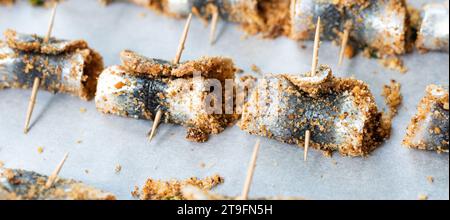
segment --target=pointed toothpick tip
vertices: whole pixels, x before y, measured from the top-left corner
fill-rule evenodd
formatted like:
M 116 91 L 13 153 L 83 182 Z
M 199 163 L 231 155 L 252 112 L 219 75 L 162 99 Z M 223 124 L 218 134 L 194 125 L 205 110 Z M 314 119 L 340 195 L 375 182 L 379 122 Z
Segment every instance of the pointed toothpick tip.
M 311 76 L 314 76 L 316 73 L 316 71 L 318 63 L 318 56 L 320 44 L 320 34 L 321 24 L 321 20 L 320 15 L 317 20 L 315 35 L 314 40 L 313 56 L 311 70 Z
M 63 158 L 54 171 L 51 175 L 52 176 L 48 177 L 47 181 L 45 185 L 45 186 L 47 189 L 51 187 L 55 182 L 64 164 L 68 157 L 69 153 L 66 153 Z
M 25 121 L 24 134 L 27 134 L 29 130 L 29 127 L 36 100 L 37 95 L 40 84 L 40 79 L 39 77 L 35 77 L 33 84 L 31 97 L 30 98 L 27 111 L 26 119 Z M 56 11 L 58 3 L 56 2 L 55 2 L 51 15 L 47 31 L 47 33 L 44 39 L 44 43 L 46 43 L 50 40 L 53 27 L 55 19 Z
M 344 31 L 341 44 L 341 48 L 339 56 L 338 65 L 339 66 L 341 66 L 343 62 L 344 57 L 346 48 L 348 43 L 349 37 L 351 26 L 351 24 L 349 23 L 344 26 L 346 26 Z
M 160 109 L 159 108 L 154 119 L 154 120 L 152 127 L 152 131 L 151 129 L 150 133 L 148 137 L 150 143 L 151 142 L 155 134 L 160 122 L 162 115 L 162 110 Z
M 219 18 L 219 12 L 217 6 L 213 6 L 213 10 L 214 10 L 212 17 L 211 23 L 210 38 L 210 44 L 213 45 L 215 44 L 216 38 L 216 31 Z
M 241 197 L 242 200 L 247 200 L 248 198 L 249 193 L 254 173 L 254 172 L 256 165 L 257 157 L 259 152 L 260 144 L 260 139 L 258 139 L 254 147 L 254 148 L 251 160 L 249 165 L 248 168 L 247 174 L 244 186 Z
M 51 16 L 48 27 L 46 37 L 45 35 L 44 42 L 46 43 L 50 40 L 54 24 L 56 12 L 58 4 L 59 3 L 55 2 L 52 10 Z
M 188 17 L 185 25 L 184 30 L 179 43 L 177 52 L 174 60 L 173 61 L 174 64 L 179 64 L 181 57 L 182 54 L 185 46 L 185 44 L 190 27 L 191 22 L 192 18 L 192 13 L 190 13 Z
M 310 136 L 311 134 L 309 130 L 308 129 L 305 133 L 305 138 L 304 153 L 304 161 L 307 161 L 308 152 L 309 148 L 310 140 Z
M 33 84 L 32 91 L 29 101 L 27 111 L 24 128 L 24 132 L 26 135 L 29 131 L 29 127 L 32 115 L 36 101 L 36 99 L 38 91 L 40 84 L 40 79 L 39 77 L 35 77 Z

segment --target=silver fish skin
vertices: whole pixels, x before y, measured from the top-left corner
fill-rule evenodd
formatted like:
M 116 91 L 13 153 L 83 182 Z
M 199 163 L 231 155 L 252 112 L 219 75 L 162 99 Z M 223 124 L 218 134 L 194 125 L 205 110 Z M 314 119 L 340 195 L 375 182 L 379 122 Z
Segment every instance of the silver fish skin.
M 51 188 L 45 188 L 45 184 L 49 176 L 42 175 L 35 172 L 18 169 L 12 169 L 0 168 L 0 200 L 115 200 L 115 196 L 113 194 L 100 190 L 77 181 L 64 179 L 60 179 L 55 182 Z
M 354 27 L 351 33 L 351 37 L 356 44 L 361 47 L 368 47 L 378 51 L 383 55 L 392 55 L 405 53 L 407 27 L 407 14 L 406 5 L 403 0 L 370 0 L 370 6 L 363 8 L 353 7 L 349 12 L 349 19 L 352 19 Z
M 15 33 L 13 38 L 9 38 L 4 42 L 0 41 L 0 88 L 31 88 L 35 77 L 39 77 L 41 80 L 40 88 L 46 90 L 56 93 L 68 93 L 79 97 L 86 100 L 92 98 L 95 91 L 96 77 L 103 67 L 101 57 L 95 52 L 85 46 L 85 43 L 81 41 L 70 41 L 51 39 L 49 43 L 43 43 L 42 38 L 35 35 L 31 35 Z M 26 48 L 21 48 L 21 45 L 28 45 L 36 44 L 40 46 Z
M 338 4 L 331 0 L 298 0 L 296 3 L 291 14 L 292 30 L 291 37 L 297 40 L 310 40 L 314 38 L 316 22 L 319 16 L 322 22 L 322 29 L 321 38 L 327 40 L 338 40 L 344 31 L 346 22 L 351 22 L 350 43 L 358 48 L 368 47 L 379 52 L 384 55 L 401 54 L 405 53 L 405 37 L 407 28 L 406 23 L 407 20 L 406 7 L 403 0 L 368 0 L 367 4 L 355 4 L 350 6 L 342 3 Z
M 338 36 L 337 34 L 342 30 L 341 26 L 345 21 L 345 15 L 342 10 L 335 4 L 333 0 L 297 0 L 293 6 L 293 13 L 291 18 L 292 32 L 292 37 L 297 40 L 309 40 L 314 39 L 315 28 L 319 15 L 321 19 L 322 27 L 321 38 L 327 40 L 335 40 Z
M 420 49 L 426 51 L 428 50 L 435 51 L 449 52 L 449 0 L 439 3 L 430 3 L 425 5 L 422 10 L 421 15 L 422 19 L 418 35 L 416 47 Z
M 191 13 L 193 8 L 197 8 L 198 9 L 200 13 L 204 12 L 208 0 L 166 0 L 166 11 L 169 13 L 174 14 L 178 16 L 183 17 L 188 16 L 190 12 Z
M 418 106 L 418 112 L 412 119 L 408 127 L 406 136 L 403 142 L 407 147 L 425 150 L 443 152 L 449 152 L 449 99 L 448 88 L 436 85 L 429 85 L 426 90 L 426 95 L 421 101 Z
M 207 65 L 214 63 L 217 72 L 213 73 L 220 75 L 233 73 L 229 80 L 234 80 L 234 68 L 231 60 L 220 58 L 207 58 L 196 61 L 190 61 L 177 65 L 173 65 L 166 61 L 147 58 L 135 54 L 129 51 L 125 51 L 122 57 L 124 64 L 112 66 L 104 70 L 98 79 L 97 91 L 95 99 L 97 108 L 100 112 L 138 119 L 153 120 L 158 110 L 163 112 L 162 121 L 166 123 L 178 124 L 187 128 L 187 139 L 199 142 L 205 142 L 210 134 L 215 134 L 224 130 L 232 116 L 216 112 L 218 106 L 222 111 L 222 105 L 208 106 L 212 97 L 216 98 L 217 103 L 223 103 L 224 98 L 221 91 L 225 82 L 218 79 L 209 78 L 203 75 L 212 72 L 200 72 L 208 68 Z M 198 69 L 198 75 L 174 75 L 194 66 Z M 216 88 L 211 92 L 211 87 Z
M 208 114 L 204 106 L 204 101 L 205 91 L 209 90 L 209 84 L 203 81 L 196 82 L 194 79 L 186 78 L 176 78 L 172 79 L 166 78 L 150 78 L 145 76 L 129 74 L 126 69 L 120 66 L 113 66 L 104 70 L 99 79 L 97 88 L 96 103 L 97 109 L 103 112 L 113 113 L 121 116 L 130 117 L 137 119 L 153 119 L 153 117 L 159 109 L 166 113 L 163 117 L 167 123 L 183 124 L 196 120 L 203 115 Z
M 356 80 L 350 83 L 356 85 L 340 91 L 332 89 L 335 83 L 330 69 L 325 66 L 321 66 L 319 74 L 313 77 L 296 75 L 268 75 L 261 79 L 245 105 L 241 120 L 238 125 L 243 130 L 255 135 L 266 136 L 285 143 L 303 145 L 306 130 L 311 130 L 311 141 L 316 148 L 327 151 L 338 151 L 344 155 L 361 156 L 372 150 L 365 141 L 368 130 L 376 130 L 371 126 L 376 127 L 380 116 L 374 105 L 374 99 L 370 94 L 367 98 L 354 95 L 352 91 L 356 88 L 364 88 L 363 83 Z M 356 104 L 369 100 L 370 104 L 363 106 Z M 311 92 L 310 88 L 320 88 L 318 92 Z

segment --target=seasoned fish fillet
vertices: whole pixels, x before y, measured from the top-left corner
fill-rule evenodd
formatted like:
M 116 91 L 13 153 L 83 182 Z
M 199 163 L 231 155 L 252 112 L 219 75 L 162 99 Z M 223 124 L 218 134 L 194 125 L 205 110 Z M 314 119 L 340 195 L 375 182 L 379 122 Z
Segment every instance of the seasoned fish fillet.
M 342 155 L 355 156 L 364 156 L 377 147 L 383 138 L 381 128 L 381 115 L 378 111 L 372 95 L 367 85 L 359 80 L 333 77 L 330 67 L 321 65 L 316 76 L 300 75 L 268 75 L 261 79 L 243 108 L 242 119 L 238 124 L 241 129 L 255 135 L 265 136 L 283 142 L 303 146 L 306 129 L 311 131 L 311 143 L 313 147 L 329 152 L 338 150 Z
M 87 43 L 81 40 L 71 41 L 52 39 L 46 44 L 41 36 L 21 34 L 9 29 L 5 33 L 5 41 L 0 41 L 0 88 L 31 88 L 35 77 L 41 77 L 41 83 L 40 88 L 57 93 L 68 93 L 79 97 L 86 100 L 93 98 L 96 88 L 97 78 L 103 67 L 103 62 L 101 56 L 96 52 L 88 47 Z
M 425 5 L 422 11 L 422 20 L 418 34 L 417 43 L 418 48 L 424 51 L 431 50 L 444 51 L 448 53 L 449 49 L 449 0 L 439 3 L 430 3 Z
M 121 53 L 123 65 L 109 67 L 100 75 L 95 99 L 97 108 L 100 112 L 141 119 L 153 119 L 158 109 L 162 109 L 164 122 L 182 125 L 188 129 L 187 139 L 204 143 L 208 138 L 209 134 L 216 134 L 221 132 L 236 119 L 236 115 L 229 115 L 216 111 L 212 112 L 207 103 L 212 103 L 208 101 L 215 93 L 210 91 L 213 86 L 219 93 L 213 102 L 217 102 L 218 110 L 223 110 L 222 104 L 227 98 L 220 93 L 225 87 L 225 80 L 233 80 L 236 69 L 230 59 L 222 58 L 203 58 L 197 61 L 190 61 L 177 65 L 173 65 L 169 62 L 155 59 L 150 59 L 136 54 L 130 51 L 125 51 Z M 194 75 L 198 73 L 198 79 Z
M 362 0 L 358 1 L 310 0 L 297 0 L 294 9 L 292 20 L 292 38 L 302 40 L 310 40 L 314 38 L 315 26 L 320 15 L 322 22 L 322 38 L 328 40 L 338 40 L 344 30 L 344 26 L 347 21 L 351 22 L 352 26 L 350 36 L 350 43 L 356 47 L 363 48 L 367 47 L 378 52 L 383 55 L 401 54 L 405 53 L 405 48 L 407 27 L 407 14 L 405 4 L 403 0 Z
M 444 89 L 443 87 L 435 85 L 431 85 L 427 87 L 425 97 L 420 102 L 418 106 L 418 112 L 412 119 L 408 127 L 406 136 L 403 142 L 403 144 L 411 148 L 415 148 L 423 150 L 429 150 L 443 152 L 448 152 L 449 148 L 449 96 L 448 89 Z
M 60 179 L 55 182 L 52 187 L 46 189 L 45 186 L 48 177 L 34 172 L 16 169 L 6 169 L 0 168 L 0 200 L 116 200 L 114 195 L 73 180 Z

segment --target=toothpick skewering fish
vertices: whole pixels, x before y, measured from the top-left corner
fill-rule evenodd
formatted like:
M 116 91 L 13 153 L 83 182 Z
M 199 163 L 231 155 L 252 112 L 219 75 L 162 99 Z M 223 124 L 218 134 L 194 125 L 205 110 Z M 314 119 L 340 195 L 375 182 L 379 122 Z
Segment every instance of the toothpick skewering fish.
M 41 79 L 39 77 L 35 77 L 34 80 L 31 94 L 27 111 L 24 129 L 24 134 L 28 133 L 32 114 L 33 112 L 36 101 L 38 90 L 41 83 Z M 50 39 L 53 28 L 56 12 L 57 7 L 58 3 L 54 3 L 54 7 L 53 7 L 51 16 L 50 21 L 48 27 L 47 33 L 44 39 L 44 43 L 48 43 Z

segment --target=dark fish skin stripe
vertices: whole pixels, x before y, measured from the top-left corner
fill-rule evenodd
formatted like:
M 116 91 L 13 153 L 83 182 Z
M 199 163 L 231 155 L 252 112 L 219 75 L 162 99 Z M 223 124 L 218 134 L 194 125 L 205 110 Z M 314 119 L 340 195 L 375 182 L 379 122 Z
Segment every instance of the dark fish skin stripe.
M 435 103 L 432 107 L 430 113 L 431 120 L 424 130 L 426 132 L 425 137 L 425 141 L 427 146 L 428 146 L 427 150 L 439 150 L 438 147 L 442 147 L 442 150 L 449 150 L 449 111 L 444 109 L 442 104 Z M 440 132 L 436 132 L 434 128 L 439 128 Z
M 71 58 L 66 55 L 54 56 L 56 55 L 46 55 L 44 56 L 40 54 L 19 52 L 17 54 L 18 56 L 11 65 L 12 66 L 4 67 L 13 71 L 10 74 L 9 80 L 7 80 L 3 83 L 17 83 L 19 87 L 31 88 L 33 84 L 35 76 L 41 78 L 41 85 L 48 90 L 57 93 L 62 83 L 60 71 L 63 69 L 60 67 L 72 68 L 70 67 L 71 63 L 67 61 Z M 24 70 L 28 68 L 26 63 L 33 63 L 33 67 L 26 74 Z M 44 64 L 48 61 L 50 68 L 46 68 Z M 0 78 L 0 84 L 2 81 L 0 76 Z
M 312 97 L 304 92 L 298 91 L 294 93 L 290 92 L 282 92 L 279 95 L 279 91 L 296 90 L 295 86 L 284 78 L 276 76 L 264 78 L 270 83 L 268 87 L 269 91 L 269 99 L 278 99 L 280 102 L 269 102 L 281 107 L 276 116 L 272 115 L 273 112 L 260 112 L 261 114 L 248 116 L 255 117 L 254 123 L 247 131 L 254 134 L 260 133 L 262 127 L 271 133 L 275 139 L 292 144 L 298 144 L 298 140 L 303 140 L 306 130 L 312 131 L 312 141 L 322 146 L 329 146 L 335 148 L 348 140 L 349 136 L 339 136 L 340 133 L 336 130 L 338 127 L 335 122 L 339 120 L 340 112 L 344 105 L 349 103 L 343 94 L 331 93 L 324 94 L 319 97 Z M 281 84 L 281 89 L 275 86 Z M 249 101 L 254 104 L 254 100 Z M 270 122 L 274 120 L 274 124 Z

